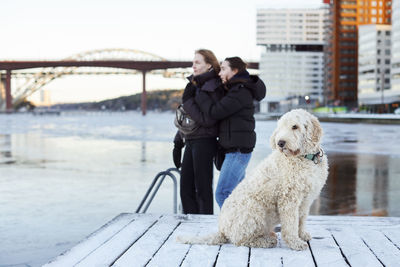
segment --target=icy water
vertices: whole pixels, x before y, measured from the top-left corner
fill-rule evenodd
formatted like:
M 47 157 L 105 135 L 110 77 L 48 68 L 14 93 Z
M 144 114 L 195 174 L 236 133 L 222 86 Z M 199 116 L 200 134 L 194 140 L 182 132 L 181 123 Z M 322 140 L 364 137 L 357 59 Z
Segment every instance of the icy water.
M 58 116 L 35 116 L 26 114 L 0 115 L 0 266 L 39 266 L 68 249 L 117 215 L 123 212 L 134 212 L 153 178 L 158 172 L 172 167 L 172 139 L 175 132 L 172 113 L 151 113 L 144 117 L 136 112 L 119 113 L 69 113 Z M 323 214 L 400 216 L 400 133 L 400 125 L 343 124 L 333 123 L 322 123 L 325 133 L 323 145 L 329 157 L 330 175 L 320 197 L 312 206 L 311 214 Z M 248 168 L 249 171 L 270 152 L 268 139 L 276 125 L 276 121 L 257 121 L 257 144 Z M 172 182 L 167 180 L 147 212 L 160 213 L 172 213 Z M 219 173 L 215 171 L 214 185 Z

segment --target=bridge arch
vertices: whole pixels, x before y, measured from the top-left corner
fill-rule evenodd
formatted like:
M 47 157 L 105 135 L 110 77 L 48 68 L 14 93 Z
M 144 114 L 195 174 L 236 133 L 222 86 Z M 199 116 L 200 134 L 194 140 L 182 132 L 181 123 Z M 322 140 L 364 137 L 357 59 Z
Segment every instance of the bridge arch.
M 152 53 L 136 49 L 118 48 L 108 48 L 106 49 L 100 49 L 81 52 L 66 58 L 63 60 L 74 60 L 78 61 L 85 60 L 128 60 L 133 61 L 168 61 L 164 58 Z M 73 74 L 77 71 L 78 67 L 47 67 L 43 68 L 34 75 L 18 86 L 16 88 L 13 93 L 13 104 L 16 105 L 22 102 L 28 97 L 52 81 L 65 75 Z M 143 86 L 145 86 L 145 72 L 143 72 Z M 139 72 L 132 70 L 132 75 Z

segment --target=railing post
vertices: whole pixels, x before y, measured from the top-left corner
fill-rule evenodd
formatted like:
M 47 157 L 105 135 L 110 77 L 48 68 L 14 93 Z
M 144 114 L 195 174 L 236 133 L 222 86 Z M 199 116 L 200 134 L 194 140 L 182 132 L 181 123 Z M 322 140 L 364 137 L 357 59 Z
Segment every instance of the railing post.
M 172 179 L 173 183 L 173 205 L 174 213 L 177 214 L 177 180 L 174 174 L 171 173 L 171 171 L 176 171 L 179 175 L 180 173 L 179 169 L 174 168 L 169 168 L 168 170 L 158 173 L 154 179 L 153 180 L 144 197 L 138 207 L 135 213 L 146 213 L 147 210 L 154 198 L 158 191 L 166 176 L 168 176 Z M 148 200 L 147 198 L 149 197 L 150 193 L 153 189 L 154 188 L 154 190 L 152 194 Z M 155 188 L 154 187 L 160 177 L 161 177 L 161 180 L 160 180 Z M 141 212 L 141 210 L 146 201 L 147 201 L 147 203 L 143 209 L 143 211 Z
M 5 93 L 6 103 L 6 111 L 8 112 L 12 112 L 12 104 L 11 87 L 11 70 L 7 70 L 6 73 Z
M 142 116 L 146 115 L 147 103 L 146 86 L 146 72 L 144 69 L 142 72 L 143 85 L 142 88 L 141 103 Z

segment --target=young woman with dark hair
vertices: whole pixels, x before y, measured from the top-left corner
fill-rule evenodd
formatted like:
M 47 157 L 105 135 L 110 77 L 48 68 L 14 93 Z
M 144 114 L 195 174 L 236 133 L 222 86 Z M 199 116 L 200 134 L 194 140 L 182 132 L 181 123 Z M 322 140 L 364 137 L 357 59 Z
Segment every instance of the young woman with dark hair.
M 217 146 L 218 125 L 216 120 L 201 112 L 201 111 L 194 101 L 194 97 L 201 91 L 213 101 L 218 101 L 223 95 L 223 90 L 222 83 L 218 75 L 220 68 L 218 61 L 212 51 L 204 49 L 196 50 L 193 62 L 193 74 L 188 78 L 189 82 L 186 87 L 182 96 L 183 108 L 199 126 L 194 133 L 184 135 L 178 131 L 175 137 L 174 142 L 173 157 L 174 163 L 177 168 L 181 167 L 180 193 L 183 211 L 184 214 L 213 214 L 213 191 L 212 187 L 213 177 L 213 159 L 215 155 Z M 185 149 L 183 159 L 181 165 L 181 150 L 185 145 Z
M 222 99 L 215 101 L 203 90 L 194 97 L 195 101 L 203 113 L 213 119 L 219 121 L 219 129 L 218 133 L 220 146 L 222 147 L 225 153 L 225 159 L 222 165 L 216 192 L 216 200 L 221 208 L 224 202 L 239 182 L 244 178 L 246 169 L 256 142 L 254 110 L 254 100 L 259 101 L 265 97 L 266 92 L 266 88 L 262 80 L 255 76 L 249 74 L 246 69 L 246 64 L 240 57 L 228 57 L 221 64 L 221 69 L 219 75 L 224 85 L 226 92 Z

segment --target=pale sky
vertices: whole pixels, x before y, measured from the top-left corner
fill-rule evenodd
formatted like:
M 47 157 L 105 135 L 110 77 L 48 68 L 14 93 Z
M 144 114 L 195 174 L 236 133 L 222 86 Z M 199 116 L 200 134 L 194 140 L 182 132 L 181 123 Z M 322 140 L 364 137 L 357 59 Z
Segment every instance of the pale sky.
M 322 0 L 251 0 L 244 1 L 232 0 L 109 0 L 70 0 L 66 1 L 46 0 L 1 0 L 0 5 L 0 27 L 1 31 L 0 46 L 0 60 L 25 59 L 63 59 L 82 52 L 108 48 L 125 48 L 146 51 L 171 60 L 192 60 L 194 49 L 205 48 L 212 50 L 220 60 L 228 56 L 239 56 L 248 61 L 258 61 L 261 49 L 256 44 L 256 8 L 319 8 L 322 4 Z M 70 76 L 58 79 L 45 86 L 51 93 L 52 102 L 77 102 L 102 99 L 133 94 L 141 91 L 141 76 L 132 76 Z M 179 79 L 166 79 L 149 75 L 147 79 L 147 89 L 183 88 L 186 81 Z M 13 87 L 17 83 L 22 81 L 13 81 Z

